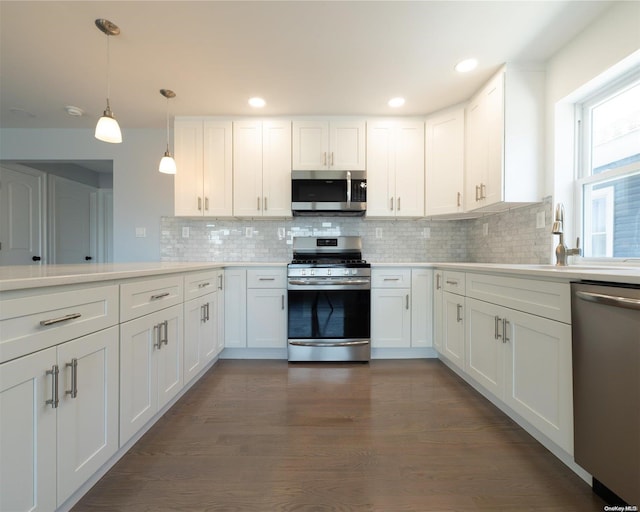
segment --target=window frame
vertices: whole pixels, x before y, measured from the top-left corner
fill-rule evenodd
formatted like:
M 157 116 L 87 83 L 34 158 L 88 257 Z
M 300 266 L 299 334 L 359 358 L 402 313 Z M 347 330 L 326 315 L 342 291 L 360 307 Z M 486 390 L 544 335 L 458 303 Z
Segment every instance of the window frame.
M 599 263 L 619 263 L 631 260 L 636 261 L 640 259 L 640 254 L 632 257 L 620 257 L 608 256 L 604 257 L 584 256 L 591 247 L 591 241 L 587 235 L 586 230 L 591 225 L 586 208 L 585 186 L 601 183 L 640 173 L 640 162 L 634 162 L 596 174 L 592 174 L 592 130 L 591 115 L 592 109 L 621 93 L 633 87 L 640 86 L 640 68 L 635 68 L 630 72 L 607 83 L 588 96 L 575 103 L 575 143 L 574 196 L 576 205 L 575 224 L 583 242 L 581 258 L 590 262 Z M 613 232 L 607 235 L 607 247 L 611 242 L 611 251 L 613 251 Z M 612 210 L 611 215 L 611 226 L 614 227 L 613 214 Z

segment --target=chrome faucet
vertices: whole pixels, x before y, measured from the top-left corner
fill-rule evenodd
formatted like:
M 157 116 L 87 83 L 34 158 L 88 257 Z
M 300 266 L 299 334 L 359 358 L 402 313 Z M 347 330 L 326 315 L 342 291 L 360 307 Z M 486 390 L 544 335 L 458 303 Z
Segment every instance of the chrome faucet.
M 555 212 L 555 219 L 552 226 L 552 233 L 559 235 L 559 242 L 555 249 L 556 261 L 556 266 L 568 266 L 567 257 L 569 256 L 582 254 L 580 247 L 580 239 L 578 236 L 576 243 L 576 248 L 568 249 L 564 242 L 564 207 L 562 203 L 558 203 Z

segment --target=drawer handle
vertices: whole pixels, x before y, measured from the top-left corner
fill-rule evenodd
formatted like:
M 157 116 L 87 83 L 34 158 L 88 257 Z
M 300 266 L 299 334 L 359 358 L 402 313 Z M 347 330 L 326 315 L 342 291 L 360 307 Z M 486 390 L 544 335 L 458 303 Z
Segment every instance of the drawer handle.
M 210 282 L 204 282 L 206 283 L 202 283 L 198 284 L 198 288 L 204 288 L 208 286 L 210 286 Z
M 45 401 L 45 405 L 51 405 L 52 408 L 57 408 L 59 403 L 58 394 L 58 383 L 59 369 L 58 365 L 53 365 L 51 369 L 46 371 L 46 375 L 52 375 L 52 392 L 51 399 Z
M 394 278 L 384 278 L 384 281 L 398 281 L 401 279 L 397 277 Z
M 260 276 L 259 281 L 273 281 L 276 279 L 273 277 L 261 277 Z
M 66 391 L 65 394 L 70 395 L 71 398 L 77 398 L 77 372 L 78 362 L 77 358 L 72 358 L 71 363 L 66 363 L 66 367 L 71 367 L 71 390 Z
M 59 323 L 82 317 L 80 313 L 72 313 L 74 314 L 69 314 L 62 317 L 51 319 L 40 321 L 40 325 L 43 326 L 48 326 Z
M 168 292 L 164 292 L 164 293 L 153 295 L 150 298 L 150 300 L 157 300 L 168 296 L 171 294 Z
M 458 285 L 458 281 L 456 280 L 446 280 L 446 284 L 453 285 L 457 286 Z
M 223 289 L 223 275 L 221 274 L 219 275 L 218 276 L 218 289 L 221 290 Z
M 459 322 L 463 322 L 462 311 L 463 306 L 461 304 L 457 304 L 456 307 L 456 321 Z

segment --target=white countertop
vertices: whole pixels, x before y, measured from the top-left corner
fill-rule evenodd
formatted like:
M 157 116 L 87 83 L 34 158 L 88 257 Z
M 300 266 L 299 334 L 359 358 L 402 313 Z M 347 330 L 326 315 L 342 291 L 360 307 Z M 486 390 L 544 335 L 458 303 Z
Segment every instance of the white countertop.
M 119 263 L 97 264 L 0 266 L 0 291 L 36 288 L 40 287 L 105 281 L 168 274 L 179 272 L 205 270 L 228 267 L 260 267 L 285 266 L 287 262 L 150 262 L 146 263 Z M 551 279 L 560 281 L 581 280 L 591 280 L 633 284 L 640 284 L 640 267 L 596 266 L 577 266 L 557 267 L 553 265 L 501 264 L 475 263 L 451 263 L 443 262 L 421 263 L 412 262 L 394 263 L 373 263 L 372 267 L 409 267 L 438 268 L 468 272 L 479 272 L 509 274 L 520 277 Z

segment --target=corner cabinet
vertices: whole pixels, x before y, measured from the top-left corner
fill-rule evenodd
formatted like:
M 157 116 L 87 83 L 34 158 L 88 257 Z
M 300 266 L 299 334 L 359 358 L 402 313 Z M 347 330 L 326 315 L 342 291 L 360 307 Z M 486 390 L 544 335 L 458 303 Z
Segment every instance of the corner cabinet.
M 458 107 L 428 118 L 425 124 L 425 175 L 426 193 L 425 210 L 427 216 L 458 214 L 464 212 L 464 165 L 465 141 L 464 137 L 465 121 L 464 107 Z
M 309 120 L 309 121 L 293 121 L 293 135 L 292 166 L 293 170 L 366 170 L 365 139 L 365 121 L 355 120 Z
M 376 217 L 415 218 L 424 216 L 425 197 L 424 182 L 425 173 L 424 164 L 424 123 L 420 121 L 386 121 L 371 121 L 367 125 L 367 217 Z
M 204 216 L 219 217 L 232 215 L 233 187 L 232 146 L 232 123 L 228 121 L 219 121 L 185 118 L 176 118 L 174 125 L 174 148 L 177 170 L 174 180 L 175 216 Z
M 235 216 L 244 217 L 291 217 L 291 122 L 273 120 L 269 121 L 249 120 L 233 122 L 233 145 L 234 165 L 233 174 L 235 182 L 233 193 L 234 202 L 233 211 Z
M 541 200 L 544 153 L 544 71 L 528 70 L 509 65 L 502 68 L 470 101 L 466 109 L 465 187 L 464 200 L 465 210 L 498 211 L 505 209 L 512 203 L 531 203 Z

